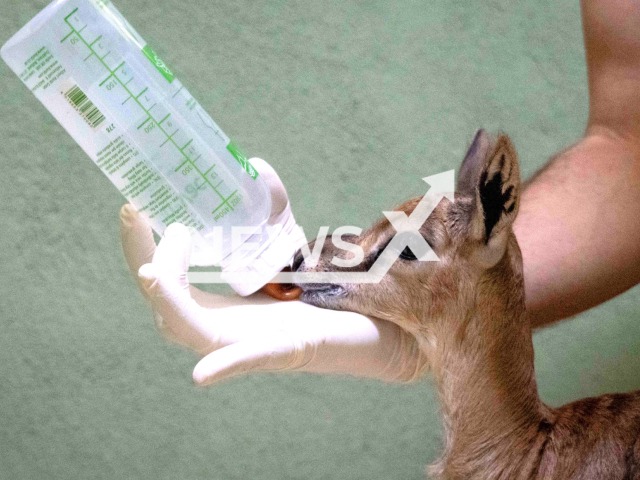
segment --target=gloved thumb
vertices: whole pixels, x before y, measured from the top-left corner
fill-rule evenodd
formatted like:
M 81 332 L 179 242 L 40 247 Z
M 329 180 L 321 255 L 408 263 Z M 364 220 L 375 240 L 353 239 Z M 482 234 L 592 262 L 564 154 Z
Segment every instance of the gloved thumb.
M 266 336 L 262 336 L 258 338 L 245 340 L 229 345 L 210 353 L 200 360 L 193 371 L 193 381 L 200 386 L 205 386 L 221 380 L 254 370 L 279 370 L 296 367 L 298 354 L 293 341 L 285 332 L 274 332 Z
M 159 243 L 153 255 L 152 263 L 157 271 L 173 276 L 178 280 L 181 288 L 188 288 L 187 274 L 189 267 L 189 260 L 191 245 L 191 235 L 187 227 L 179 223 L 173 223 L 166 228 L 163 237 Z

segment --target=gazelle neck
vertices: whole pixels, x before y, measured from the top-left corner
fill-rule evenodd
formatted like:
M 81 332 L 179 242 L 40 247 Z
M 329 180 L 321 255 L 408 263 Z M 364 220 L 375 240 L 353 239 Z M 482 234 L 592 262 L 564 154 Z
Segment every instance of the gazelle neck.
M 525 441 L 535 442 L 541 426 L 550 416 L 548 408 L 542 404 L 538 396 L 534 372 L 534 355 L 530 329 L 524 305 L 524 291 L 521 272 L 514 271 L 508 253 L 494 268 L 484 273 L 478 284 L 474 298 L 470 298 L 471 307 L 467 312 L 467 318 L 442 322 L 437 333 L 437 344 L 430 356 L 441 399 L 446 433 L 446 449 L 440 467 L 441 471 L 456 472 L 452 477 L 466 478 L 464 472 L 477 478 L 490 478 L 481 469 L 497 463 L 490 460 L 497 455 L 529 455 L 530 448 L 513 448 Z

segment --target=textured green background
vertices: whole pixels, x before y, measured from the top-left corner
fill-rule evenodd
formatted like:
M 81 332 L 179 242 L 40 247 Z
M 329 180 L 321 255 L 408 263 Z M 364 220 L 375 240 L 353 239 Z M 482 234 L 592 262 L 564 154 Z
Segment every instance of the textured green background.
M 125 200 L 5 65 L 0 63 L 0 206 L 0 478 L 309 479 L 421 479 L 423 468 L 440 452 L 441 434 L 438 407 L 430 379 L 409 387 L 347 378 L 300 375 L 255 375 L 230 381 L 209 390 L 196 390 L 190 382 L 195 356 L 165 343 L 156 335 L 149 314 L 124 264 L 119 245 L 118 210 Z M 548 156 L 580 136 L 587 114 L 586 80 L 578 1 L 324 1 L 290 2 L 268 1 L 121 0 L 117 6 L 231 137 L 249 154 L 262 156 L 275 166 L 288 188 L 296 217 L 309 233 L 324 225 L 369 225 L 382 211 L 426 189 L 421 177 L 457 167 L 469 138 L 478 126 L 508 131 L 519 150 L 525 176 L 531 174 Z M 554 405 L 588 395 L 639 388 L 640 290 L 636 288 L 606 305 L 535 336 L 539 385 L 544 399 Z M 46 0 L 16 2 L 0 0 L 0 42 L 4 42 L 46 4 Z

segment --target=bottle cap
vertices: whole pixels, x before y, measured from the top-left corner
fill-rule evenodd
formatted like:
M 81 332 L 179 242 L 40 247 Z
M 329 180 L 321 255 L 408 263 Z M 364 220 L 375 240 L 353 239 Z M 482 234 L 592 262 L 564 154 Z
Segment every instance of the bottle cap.
M 243 296 L 249 295 L 255 292 L 271 281 L 284 268 L 290 265 L 295 253 L 306 241 L 303 231 L 296 223 L 290 208 L 289 202 L 278 216 L 270 219 L 268 223 L 256 233 L 250 236 L 244 244 L 252 247 L 248 255 L 244 255 L 240 252 L 233 252 L 221 261 L 222 271 L 222 278 L 239 294 Z

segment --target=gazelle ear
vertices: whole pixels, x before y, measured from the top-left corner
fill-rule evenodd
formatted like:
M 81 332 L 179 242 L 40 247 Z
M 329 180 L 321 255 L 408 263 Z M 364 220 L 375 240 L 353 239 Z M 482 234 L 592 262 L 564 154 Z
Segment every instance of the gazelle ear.
M 516 152 L 510 139 L 507 135 L 500 135 L 497 139 L 480 172 L 475 193 L 476 197 L 476 217 L 475 221 L 476 231 L 487 246 L 494 239 L 495 239 L 511 225 L 516 217 L 518 211 L 520 194 L 520 175 Z
M 488 135 L 483 129 L 476 130 L 476 132 L 461 165 L 458 173 L 457 192 L 468 195 L 475 195 L 476 188 L 481 171 L 484 166 L 487 155 L 491 145 L 491 141 Z

